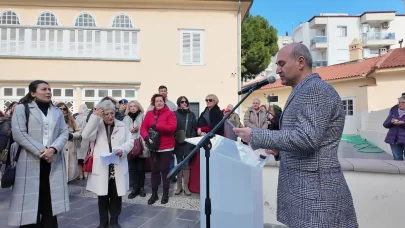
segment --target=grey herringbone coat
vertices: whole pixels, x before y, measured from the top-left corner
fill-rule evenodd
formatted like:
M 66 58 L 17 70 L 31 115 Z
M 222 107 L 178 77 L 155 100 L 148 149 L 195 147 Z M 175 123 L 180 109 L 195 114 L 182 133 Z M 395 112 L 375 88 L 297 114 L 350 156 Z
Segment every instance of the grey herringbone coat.
M 280 150 L 280 164 L 278 185 L 277 216 L 278 220 L 291 228 L 354 228 L 358 227 L 356 215 L 351 194 L 343 174 L 338 160 L 337 153 L 345 122 L 345 115 L 340 97 L 333 87 L 321 80 L 318 74 L 311 74 L 294 87 L 286 103 L 280 122 L 281 129 L 277 131 L 271 131 L 263 129 L 252 129 L 251 146 L 255 149 L 260 148 Z
M 11 201 L 8 217 L 8 224 L 11 226 L 18 226 L 36 223 L 37 217 L 39 194 L 40 158 L 39 159 L 40 152 L 46 148 L 43 144 L 43 131 L 48 127 L 53 130 L 49 139 L 48 147 L 52 147 L 56 148 L 58 152 L 55 156 L 55 161 L 51 163 L 50 184 L 53 214 L 57 215 L 69 210 L 69 199 L 66 173 L 66 169 L 63 157 L 63 149 L 68 139 L 68 129 L 62 113 L 58 108 L 51 106 L 48 112 L 49 122 L 47 127 L 43 122 L 41 111 L 35 102 L 28 103 L 30 114 L 28 124 L 28 135 L 26 125 L 25 106 L 21 104 L 16 106 L 12 120 L 12 132 L 15 142 L 21 145 L 23 149 L 22 148 L 16 168 L 16 177 L 14 186 L 12 190 Z

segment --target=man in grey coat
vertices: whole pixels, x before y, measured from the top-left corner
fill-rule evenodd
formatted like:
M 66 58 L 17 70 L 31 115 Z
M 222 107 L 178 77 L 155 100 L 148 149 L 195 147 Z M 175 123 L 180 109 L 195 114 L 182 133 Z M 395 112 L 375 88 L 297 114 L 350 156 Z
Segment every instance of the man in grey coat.
M 351 194 L 338 161 L 337 152 L 345 121 L 345 115 L 340 97 L 334 88 L 322 80 L 318 74 L 312 72 L 312 57 L 307 47 L 299 43 L 293 43 L 284 47 L 279 51 L 277 59 L 277 71 L 283 85 L 291 86 L 293 89 L 285 105 L 283 114 L 280 119 L 280 130 L 274 131 L 263 129 L 235 128 L 234 131 L 246 142 L 250 142 L 253 149 L 263 148 L 275 156 L 276 160 L 280 160 L 277 205 L 277 220 L 291 228 L 316 228 L 320 227 L 347 228 L 357 228 L 358 224 Z

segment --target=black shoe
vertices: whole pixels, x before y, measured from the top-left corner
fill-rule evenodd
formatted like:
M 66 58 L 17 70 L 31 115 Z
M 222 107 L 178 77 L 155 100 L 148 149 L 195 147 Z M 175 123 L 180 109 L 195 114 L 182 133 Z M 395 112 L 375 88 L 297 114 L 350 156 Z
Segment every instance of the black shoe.
M 173 183 L 176 183 L 177 182 L 177 178 L 175 177 L 173 177 L 172 180 Z
M 168 192 L 164 192 L 161 200 L 161 204 L 167 204 L 169 200 L 169 196 Z
M 140 188 L 140 189 L 139 193 L 140 197 L 146 197 L 146 194 L 144 188 Z
M 100 225 L 96 228 L 109 228 L 109 223 L 107 219 L 107 221 L 105 220 L 101 221 L 100 220 Z
M 128 194 L 128 199 L 133 199 L 134 198 L 140 194 L 140 190 L 138 189 L 133 189 L 129 195 Z
M 153 205 L 158 199 L 159 201 L 159 198 L 157 192 L 153 192 L 152 195 L 148 201 L 148 205 Z
M 110 223 L 110 224 L 109 228 L 121 228 L 121 227 L 118 223 L 118 218 L 111 218 Z

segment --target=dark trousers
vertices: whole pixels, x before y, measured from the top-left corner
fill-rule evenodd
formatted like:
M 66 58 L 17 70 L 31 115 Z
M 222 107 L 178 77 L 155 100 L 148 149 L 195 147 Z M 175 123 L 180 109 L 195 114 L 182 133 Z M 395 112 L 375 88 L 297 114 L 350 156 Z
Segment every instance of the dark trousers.
M 170 161 L 172 157 L 172 151 L 169 151 L 165 152 L 152 152 L 151 157 L 152 155 L 151 162 L 151 173 L 152 191 L 157 192 L 160 180 L 162 180 L 163 184 L 163 189 L 164 191 L 168 191 L 170 186 L 169 187 L 169 182 L 166 178 L 170 170 Z
M 40 172 L 39 193 L 38 208 L 37 223 L 28 225 L 20 226 L 22 228 L 58 228 L 57 216 L 53 216 L 51 200 L 51 195 L 49 177 L 50 177 L 51 165 L 42 158 L 40 161 Z
M 146 158 L 143 158 L 138 157 L 128 160 L 129 172 L 129 182 L 130 188 L 136 189 L 139 188 L 144 188 L 145 176 L 145 168 Z
M 115 180 L 116 179 L 111 179 L 109 180 L 108 189 L 108 195 L 104 196 L 98 196 L 99 218 L 100 216 L 100 225 L 104 225 L 108 224 L 109 219 L 108 218 L 108 214 L 110 214 L 110 224 L 118 224 L 118 218 L 121 212 L 122 202 L 122 197 L 119 197 L 117 191 Z

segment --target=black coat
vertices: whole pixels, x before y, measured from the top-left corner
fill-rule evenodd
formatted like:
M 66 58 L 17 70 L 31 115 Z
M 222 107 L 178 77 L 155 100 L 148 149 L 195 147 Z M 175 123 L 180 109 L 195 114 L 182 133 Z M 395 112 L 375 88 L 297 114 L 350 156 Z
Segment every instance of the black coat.
M 197 127 L 204 127 L 208 126 L 211 130 L 223 119 L 224 115 L 223 113 L 217 105 L 215 105 L 210 111 L 207 106 L 203 112 L 202 112 L 197 122 Z M 222 124 L 214 134 L 218 134 L 219 135 L 224 136 L 224 124 Z M 204 117 L 204 115 L 208 110 L 209 112 L 210 124 Z
M 186 110 L 178 110 L 174 112 L 176 116 L 177 121 L 177 125 L 176 132 L 179 130 L 186 130 L 186 138 L 190 138 L 198 136 L 197 135 L 196 128 L 197 120 L 195 114 L 188 109 Z M 194 147 L 195 146 L 186 142 L 184 143 L 180 143 L 176 141 L 175 148 L 173 152 L 174 154 L 182 156 L 187 156 L 191 151 Z M 188 121 L 187 125 L 187 129 L 185 129 L 186 119 L 187 116 Z

